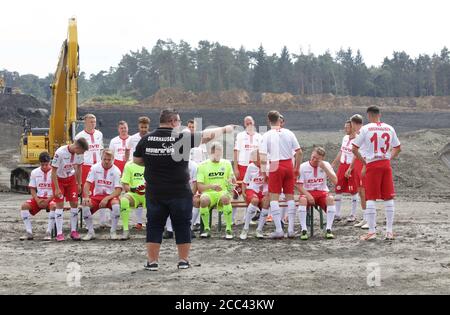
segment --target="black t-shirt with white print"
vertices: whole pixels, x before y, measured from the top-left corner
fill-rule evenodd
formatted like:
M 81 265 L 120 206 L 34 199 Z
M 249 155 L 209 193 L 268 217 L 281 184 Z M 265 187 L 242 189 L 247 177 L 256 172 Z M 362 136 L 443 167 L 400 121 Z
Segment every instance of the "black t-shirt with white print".
M 145 179 L 147 184 L 146 191 L 151 199 L 163 199 L 182 198 L 192 196 L 192 192 L 189 182 L 190 177 L 189 172 L 189 165 L 190 149 L 200 144 L 202 134 L 198 133 L 193 134 L 187 131 L 178 132 L 173 129 L 160 127 L 143 137 L 138 144 L 134 153 L 134 157 L 143 158 L 145 165 Z

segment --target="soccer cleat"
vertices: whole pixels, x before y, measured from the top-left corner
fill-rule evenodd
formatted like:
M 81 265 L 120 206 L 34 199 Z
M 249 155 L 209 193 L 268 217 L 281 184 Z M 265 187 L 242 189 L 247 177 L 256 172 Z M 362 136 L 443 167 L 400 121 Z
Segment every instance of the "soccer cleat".
M 283 231 L 279 232 L 275 232 L 277 231 L 273 232 L 272 232 L 269 237 L 271 239 L 283 239 L 284 237 L 284 233 Z
M 377 236 L 376 233 L 368 233 L 368 234 L 361 236 L 360 239 L 362 241 L 369 241 L 376 240 Z
M 240 235 L 240 239 L 242 240 L 246 240 L 248 237 L 248 231 L 249 233 L 248 229 L 243 229 Z
M 328 230 L 327 230 L 325 235 L 326 239 L 331 240 L 331 239 L 335 239 L 335 237 L 329 228 Z
M 135 229 L 139 231 L 143 230 L 143 224 L 139 223 L 135 225 Z
M 356 221 L 356 217 L 352 215 L 351 214 L 348 218 L 347 216 L 347 223 L 352 223 Z
M 181 270 L 189 269 L 190 267 L 190 265 L 188 261 L 185 261 L 183 260 L 179 262 L 177 266 L 178 269 L 183 269 Z
M 65 241 L 64 235 L 62 234 L 60 234 L 56 236 L 56 240 L 57 242 L 61 242 Z
M 79 233 L 77 231 L 73 231 L 72 233 L 71 231 L 70 238 L 74 241 L 81 241 L 81 237 Z
M 361 228 L 368 223 L 364 220 L 363 220 L 359 222 L 354 225 L 354 227 Z
M 196 232 L 200 231 L 201 225 L 199 224 L 195 224 L 193 230 L 195 232 Z
M 387 232 L 385 236 L 385 241 L 394 241 L 395 239 L 394 234 L 390 232 Z
M 110 240 L 117 241 L 115 240 L 119 240 L 119 236 L 118 236 L 116 231 L 111 231 L 110 234 Z
M 33 236 L 33 234 L 28 232 L 25 235 L 20 237 L 20 240 L 23 241 L 30 241 L 34 239 Z
M 300 238 L 302 241 L 306 241 L 310 238 L 309 237 L 306 230 L 303 230 L 301 234 Z
M 96 234 L 88 233 L 82 238 L 82 241 L 90 241 L 95 240 L 96 236 L 94 235 Z
M 369 226 L 367 222 L 366 225 L 365 223 L 362 227 L 361 225 L 361 229 L 366 230 L 370 229 L 369 228 Z
M 163 239 L 173 239 L 174 235 L 174 233 L 170 231 L 165 231 L 163 234 Z
M 52 239 L 51 233 L 47 232 L 46 235 L 43 240 L 46 241 L 51 241 Z
M 121 240 L 126 241 L 124 240 L 129 240 L 130 238 L 130 234 L 128 230 L 126 232 L 124 229 L 122 235 Z
M 227 230 L 226 232 L 225 239 L 228 240 L 232 240 L 234 238 L 233 234 L 231 230 Z
M 204 232 L 200 234 L 200 237 L 203 238 L 210 238 L 211 236 L 211 234 L 209 230 L 205 230 Z
M 264 239 L 264 236 L 262 231 L 260 230 L 256 230 L 256 238 L 259 239 Z
M 153 262 L 151 263 L 147 262 L 147 263 L 144 267 L 145 270 L 150 271 L 158 271 L 159 267 L 158 263 L 157 262 Z

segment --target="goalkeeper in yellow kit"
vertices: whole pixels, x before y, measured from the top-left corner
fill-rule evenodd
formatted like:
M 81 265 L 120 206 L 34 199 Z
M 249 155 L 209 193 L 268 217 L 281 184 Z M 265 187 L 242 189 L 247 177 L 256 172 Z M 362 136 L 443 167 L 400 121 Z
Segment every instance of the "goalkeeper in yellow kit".
M 129 220 L 131 208 L 136 208 L 140 206 L 146 208 L 145 190 L 146 186 L 144 175 L 145 167 L 138 165 L 133 162 L 128 162 L 125 166 L 121 180 L 123 188 L 126 193 L 120 200 L 121 209 L 120 216 L 122 220 L 123 228 L 123 234 L 122 239 L 125 240 L 129 239 Z
M 211 145 L 210 152 L 210 159 L 200 164 L 197 171 L 197 181 L 198 189 L 201 193 L 200 202 L 200 212 L 205 231 L 199 237 L 206 238 L 210 237 L 210 209 L 216 207 L 218 211 L 223 212 L 226 224 L 226 234 L 225 238 L 229 240 L 233 239 L 232 226 L 232 207 L 231 202 L 235 179 L 232 167 L 230 162 L 222 158 L 223 152 L 223 147 L 219 142 L 215 142 Z

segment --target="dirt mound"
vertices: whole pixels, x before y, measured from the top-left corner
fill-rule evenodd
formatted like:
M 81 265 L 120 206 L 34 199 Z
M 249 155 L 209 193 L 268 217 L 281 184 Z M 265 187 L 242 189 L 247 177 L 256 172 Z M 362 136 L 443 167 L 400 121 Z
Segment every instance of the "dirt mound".
M 15 95 L 0 95 L 0 118 L 3 123 L 17 124 L 21 124 L 24 118 L 29 118 L 33 126 L 44 126 L 48 124 L 49 109 L 49 105 L 29 95 L 13 94 Z
M 257 107 L 268 107 L 280 106 L 279 110 L 298 109 L 322 110 L 339 109 L 366 108 L 372 105 L 376 105 L 384 109 L 399 111 L 450 111 L 450 96 L 433 96 L 416 98 L 412 97 L 387 97 L 383 98 L 371 97 L 347 96 L 337 96 L 330 94 L 321 94 L 304 96 L 300 95 L 293 95 L 289 93 L 251 93 L 241 89 L 236 89 L 227 91 L 215 92 L 210 91 L 197 93 L 176 88 L 166 88 L 160 90 L 154 95 L 142 101 L 141 105 L 158 108 L 164 106 L 168 106 L 199 107 L 203 108 L 211 106 L 239 106 L 243 105 Z

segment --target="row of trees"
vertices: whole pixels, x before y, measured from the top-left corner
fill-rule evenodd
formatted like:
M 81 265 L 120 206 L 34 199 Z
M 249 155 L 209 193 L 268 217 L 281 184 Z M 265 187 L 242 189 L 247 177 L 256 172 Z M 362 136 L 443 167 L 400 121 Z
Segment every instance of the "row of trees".
M 450 95 L 450 51 L 444 47 L 440 53 L 430 56 L 426 54 L 413 58 L 405 52 L 394 52 L 391 57 L 386 57 L 380 66 L 367 67 L 359 50 L 355 52 L 350 49 L 338 51 L 334 56 L 328 51 L 317 56 L 311 53 L 291 54 L 285 46 L 279 54 L 268 55 L 262 45 L 255 51 L 249 51 L 242 47 L 237 50 L 220 44 L 201 40 L 195 48 L 183 41 L 177 42 L 159 40 L 150 52 L 145 48 L 125 54 L 117 66 L 87 77 L 83 71 L 80 75 L 79 82 L 81 100 L 97 95 L 117 95 L 141 99 L 153 95 L 159 88 L 174 87 L 196 92 L 229 90 L 238 88 L 256 92 L 290 93 L 304 95 L 328 93 L 339 95 L 386 97 L 444 95 Z M 33 75 L 22 75 L 4 70 L 0 72 L 12 86 L 19 87 L 22 91 L 44 99 L 49 99 L 50 95 L 48 87 L 52 79 L 52 74 L 43 79 Z

